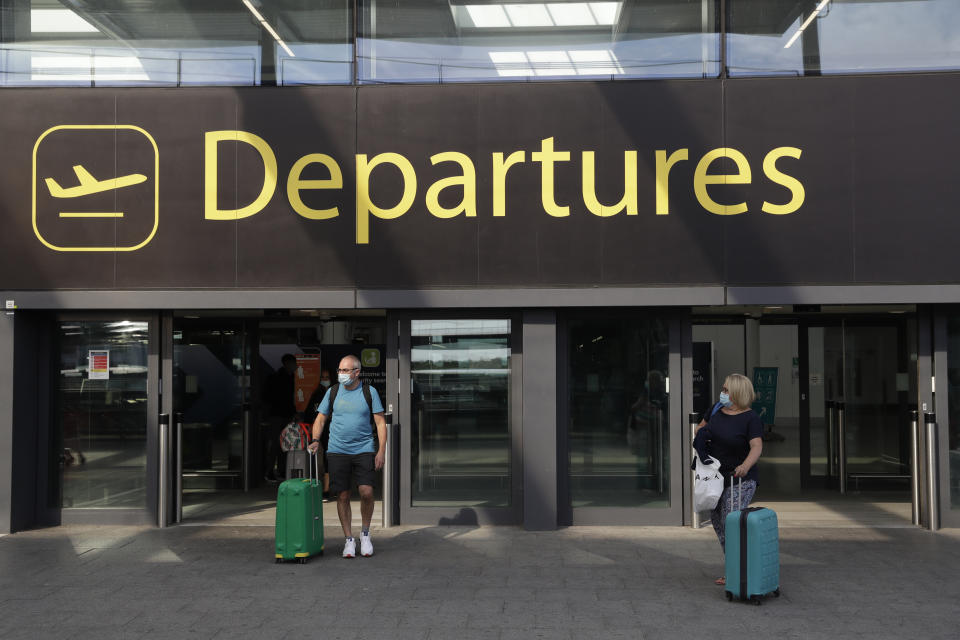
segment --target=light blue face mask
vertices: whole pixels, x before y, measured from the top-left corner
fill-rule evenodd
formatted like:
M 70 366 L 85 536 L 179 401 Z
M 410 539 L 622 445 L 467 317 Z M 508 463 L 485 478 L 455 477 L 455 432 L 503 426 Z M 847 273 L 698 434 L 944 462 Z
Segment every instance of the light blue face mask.
M 733 403 L 730 399 L 729 394 L 725 392 L 722 392 L 719 397 L 719 400 L 722 405 L 727 408 L 731 407 Z

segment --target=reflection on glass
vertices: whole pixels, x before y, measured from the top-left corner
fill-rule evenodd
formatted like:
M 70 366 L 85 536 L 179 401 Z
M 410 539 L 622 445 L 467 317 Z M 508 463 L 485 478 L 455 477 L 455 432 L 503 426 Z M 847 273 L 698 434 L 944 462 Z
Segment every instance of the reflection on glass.
M 669 399 L 666 386 L 669 354 L 668 328 L 660 319 L 638 314 L 619 318 L 572 318 L 569 324 L 569 347 L 568 396 L 570 405 L 569 450 L 570 493 L 573 506 L 630 506 L 667 507 L 670 503 L 669 480 Z
M 833 409 L 835 403 L 841 400 L 842 386 L 842 330 L 838 327 L 809 327 L 808 332 L 809 408 L 810 440 L 810 475 L 815 476 L 823 476 L 836 479 L 838 471 L 838 453 L 836 416 Z
M 234 478 L 233 487 L 240 487 L 243 458 L 243 436 L 242 405 L 244 399 L 245 386 L 243 324 L 220 321 L 214 326 L 194 326 L 182 321 L 174 332 L 174 410 L 182 414 L 182 452 L 185 489 L 189 489 L 210 482 L 203 477 L 214 475 Z
M 168 86 L 290 84 L 340 84 L 353 82 L 352 3 L 348 0 L 239 0 L 229 3 L 124 3 L 120 2 L 64 3 L 57 0 L 30 0 L 0 3 L 0 86 Z
M 380 0 L 369 0 L 363 3 L 359 50 L 361 82 L 440 82 L 578 79 L 610 79 L 648 77 L 716 77 L 719 72 L 719 42 L 716 0 L 677 0 L 653 3 L 639 0 L 607 2 L 552 2 L 463 0 L 426 6 Z
M 62 444 L 57 452 L 62 478 L 59 506 L 77 508 L 146 508 L 146 464 L 148 323 L 123 320 L 114 322 L 59 322 L 59 376 L 56 414 Z
M 956 37 L 956 26 L 960 21 L 960 4 L 954 0 L 824 0 L 805 2 L 771 2 L 767 0 L 729 0 L 728 67 L 731 76 L 764 75 L 809 75 L 837 73 L 950 70 L 960 68 L 960 42 Z
M 844 373 L 845 426 L 847 441 L 847 474 L 893 474 L 908 475 L 910 455 L 907 422 L 901 419 L 897 377 L 899 341 L 896 327 L 847 327 L 844 339 L 845 362 Z
M 412 426 L 411 434 L 412 484 L 412 506 L 467 506 L 506 507 L 511 505 L 510 394 L 511 367 L 510 320 L 414 320 L 411 324 Z

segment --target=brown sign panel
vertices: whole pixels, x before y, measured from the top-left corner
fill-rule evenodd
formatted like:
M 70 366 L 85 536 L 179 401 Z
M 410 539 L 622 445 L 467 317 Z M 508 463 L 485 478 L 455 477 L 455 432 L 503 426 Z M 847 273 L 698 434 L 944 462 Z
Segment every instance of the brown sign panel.
M 712 284 L 831 284 L 953 281 L 959 264 L 952 245 L 960 224 L 949 210 L 960 195 L 950 151 L 959 138 L 952 101 L 960 75 L 648 82 L 167 90 L 137 89 L 4 90 L 0 96 L 4 105 L 4 153 L 0 160 L 0 210 L 3 216 L 1 289 L 117 288 L 250 288 L 600 286 Z

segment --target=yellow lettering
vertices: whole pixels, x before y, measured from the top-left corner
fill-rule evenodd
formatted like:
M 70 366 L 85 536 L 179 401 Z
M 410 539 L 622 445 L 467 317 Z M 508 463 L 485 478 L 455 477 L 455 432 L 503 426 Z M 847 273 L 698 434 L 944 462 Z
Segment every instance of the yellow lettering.
M 805 200 L 805 190 L 801 182 L 793 177 L 780 172 L 776 167 L 776 160 L 785 156 L 800 159 L 802 150 L 794 147 L 777 147 L 767 154 L 763 162 L 763 170 L 766 175 L 772 181 L 785 187 L 791 191 L 792 196 L 790 201 L 783 205 L 777 205 L 764 201 L 762 205 L 762 212 L 778 215 L 790 214 L 798 210 Z
M 330 156 L 323 154 L 309 154 L 299 159 L 292 167 L 287 182 L 287 196 L 292 207 L 298 214 L 307 219 L 320 220 L 330 219 L 339 215 L 339 211 L 337 207 L 326 209 L 313 209 L 305 205 L 299 193 L 301 189 L 341 189 L 343 185 L 342 171 L 336 161 Z M 320 180 L 302 180 L 300 177 L 305 167 L 313 163 L 323 164 L 329 172 L 331 178 Z
M 417 188 L 415 171 L 411 163 L 402 155 L 394 153 L 383 153 L 375 156 L 368 162 L 366 154 L 356 154 L 356 244 L 369 244 L 369 218 L 370 214 L 382 219 L 396 219 L 408 211 L 414 200 Z M 400 170 L 403 178 L 403 194 L 399 202 L 393 207 L 388 209 L 380 208 L 372 203 L 369 193 L 369 181 L 372 170 L 382 164 L 392 164 Z
M 517 151 L 512 153 L 504 160 L 504 153 L 493 153 L 493 217 L 504 217 L 506 197 L 505 182 L 507 173 L 512 165 L 525 162 L 526 155 L 524 151 Z
M 710 184 L 749 184 L 751 180 L 751 169 L 745 156 L 737 150 L 732 148 L 717 148 L 705 154 L 696 167 L 694 178 L 694 188 L 696 196 L 702 207 L 712 213 L 719 215 L 733 215 L 746 212 L 748 208 L 745 202 L 732 205 L 722 205 L 717 203 L 710 198 L 705 187 Z M 737 166 L 738 174 L 706 174 L 710 164 L 721 157 L 731 158 Z
M 218 220 L 234 220 L 249 217 L 259 212 L 268 204 L 274 193 L 277 181 L 277 166 L 276 157 L 267 143 L 257 135 L 248 132 L 231 130 L 205 132 L 205 219 Z M 217 173 L 218 159 L 218 143 L 224 141 L 243 142 L 251 145 L 259 152 L 264 164 L 264 180 L 260 195 L 250 204 L 237 210 L 222 210 L 217 207 L 218 177 Z
M 431 156 L 431 162 L 434 166 L 440 162 L 455 162 L 460 165 L 463 175 L 440 179 L 429 187 L 426 194 L 426 204 L 429 212 L 439 218 L 452 218 L 464 212 L 467 217 L 476 217 L 476 172 L 473 164 L 469 157 L 464 154 L 456 152 L 445 152 Z M 457 206 L 449 209 L 441 206 L 439 202 L 439 195 L 442 190 L 459 185 L 463 188 L 463 198 Z
M 591 151 L 586 151 L 582 153 L 583 163 L 582 173 L 583 171 L 582 189 L 584 202 L 590 212 L 600 217 L 610 217 L 625 209 L 628 215 L 638 215 L 637 190 L 637 151 L 624 151 L 624 194 L 622 198 L 617 204 L 608 206 L 600 203 L 596 195 L 595 182 L 595 154 Z
M 545 212 L 554 217 L 565 217 L 570 215 L 568 206 L 559 207 L 556 203 L 554 197 L 554 162 L 570 160 L 570 152 L 553 150 L 554 138 L 550 137 L 541 141 L 541 151 L 531 153 L 531 161 L 542 163 L 542 202 Z
M 666 154 L 666 150 L 658 150 L 655 152 L 656 164 L 656 202 L 655 209 L 656 215 L 669 215 L 669 174 L 673 165 L 680 161 L 684 161 L 688 160 L 688 149 L 684 148 L 676 151 L 667 158 Z

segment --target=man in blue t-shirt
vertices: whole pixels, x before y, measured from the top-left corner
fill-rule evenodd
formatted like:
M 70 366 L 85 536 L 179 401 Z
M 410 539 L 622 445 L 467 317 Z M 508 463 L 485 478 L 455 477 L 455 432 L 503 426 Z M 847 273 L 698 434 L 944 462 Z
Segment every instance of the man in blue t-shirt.
M 337 385 L 328 390 L 320 404 L 313 426 L 312 439 L 308 448 L 312 453 L 317 451 L 331 409 L 330 402 L 331 393 L 336 389 L 327 451 L 328 471 L 330 478 L 330 491 L 337 496 L 339 517 L 346 540 L 342 557 L 353 559 L 356 555 L 356 544 L 352 535 L 351 482 L 355 478 L 360 493 L 362 529 L 360 544 L 362 557 L 373 556 L 373 547 L 369 532 L 374 508 L 373 485 L 377 472 L 384 466 L 387 432 L 383 406 L 376 389 L 368 386 L 370 404 L 366 399 L 362 383 L 359 378 L 361 366 L 359 358 L 351 355 L 340 360 Z M 377 429 L 379 446 L 375 452 L 371 423 L 371 413 Z

